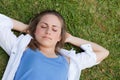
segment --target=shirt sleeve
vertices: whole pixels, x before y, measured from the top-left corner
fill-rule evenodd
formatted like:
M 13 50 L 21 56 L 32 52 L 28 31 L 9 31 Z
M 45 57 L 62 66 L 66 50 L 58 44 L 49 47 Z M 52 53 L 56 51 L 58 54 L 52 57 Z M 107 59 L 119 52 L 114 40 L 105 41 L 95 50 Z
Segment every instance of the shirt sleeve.
M 77 58 L 79 66 L 81 69 L 89 68 L 99 63 L 95 63 L 97 62 L 96 54 L 94 53 L 90 44 L 84 44 L 86 45 L 81 45 L 81 48 L 85 51 L 81 53 L 79 53 L 77 54 Z
M 0 47 L 2 47 L 8 54 L 9 55 L 10 55 L 12 47 L 13 47 L 17 39 L 16 35 L 10 30 L 13 28 L 13 24 L 12 20 L 8 17 L 2 14 L 0 14 Z

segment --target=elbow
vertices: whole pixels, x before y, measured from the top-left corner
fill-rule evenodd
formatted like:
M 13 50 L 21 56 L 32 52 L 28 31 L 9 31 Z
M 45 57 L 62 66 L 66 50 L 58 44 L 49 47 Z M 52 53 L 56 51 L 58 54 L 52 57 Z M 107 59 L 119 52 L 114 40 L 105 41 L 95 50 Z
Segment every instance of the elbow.
M 105 56 L 106 58 L 109 54 L 109 50 L 106 50 L 105 52 Z
M 109 51 L 107 50 L 105 50 L 103 51 L 99 53 L 101 54 L 97 54 L 97 62 L 101 62 L 102 61 L 106 58 L 108 57 L 109 53 Z
M 102 51 L 103 55 L 102 60 L 108 57 L 109 53 L 108 49 L 107 51 L 106 49 L 103 53 Z

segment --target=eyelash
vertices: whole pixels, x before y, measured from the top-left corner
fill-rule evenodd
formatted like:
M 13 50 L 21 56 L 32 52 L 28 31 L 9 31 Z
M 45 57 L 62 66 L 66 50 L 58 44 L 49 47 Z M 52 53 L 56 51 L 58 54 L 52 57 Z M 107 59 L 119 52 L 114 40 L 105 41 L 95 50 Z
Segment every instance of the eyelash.
M 51 29 L 55 32 L 57 32 L 57 30 L 55 29 Z
M 46 26 L 41 26 L 41 28 L 46 28 Z
M 45 26 L 41 26 L 41 28 L 48 28 Z M 57 32 L 57 30 L 55 29 L 51 29 L 55 32 Z

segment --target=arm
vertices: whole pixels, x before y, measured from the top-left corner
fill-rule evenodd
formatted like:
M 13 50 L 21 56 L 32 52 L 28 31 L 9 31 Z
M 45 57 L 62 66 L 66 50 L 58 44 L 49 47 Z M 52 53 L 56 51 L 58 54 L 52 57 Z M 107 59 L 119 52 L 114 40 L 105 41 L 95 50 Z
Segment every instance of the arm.
M 68 33 L 66 33 L 66 41 L 65 42 L 72 44 L 76 46 L 80 47 L 80 45 L 85 44 L 91 44 L 94 52 L 95 52 L 95 53 L 97 57 L 97 62 L 100 62 L 108 56 L 109 52 L 108 50 L 97 44 L 93 42 L 88 41 L 77 37 L 73 36 Z
M 0 47 L 4 49 L 8 54 L 9 56 L 11 53 L 11 51 L 13 47 L 13 44 L 14 46 L 17 40 L 16 34 L 15 36 L 14 33 L 10 30 L 13 29 L 13 24 L 12 20 L 8 17 L 2 14 L 0 14 L 0 38 L 1 36 L 0 41 Z
M 20 31 L 21 32 L 25 32 L 26 34 L 26 30 L 28 27 L 28 25 L 21 22 L 17 20 L 11 18 L 13 23 L 13 30 Z
M 21 22 L 8 17 L 8 16 L 1 14 L 0 15 L 0 38 L 1 36 L 0 43 L 0 47 L 2 47 L 8 54 L 9 56 L 11 53 L 11 51 L 13 47 L 16 43 L 17 39 L 17 36 L 10 30 L 12 29 L 23 32 L 25 32 L 28 26 L 25 24 Z

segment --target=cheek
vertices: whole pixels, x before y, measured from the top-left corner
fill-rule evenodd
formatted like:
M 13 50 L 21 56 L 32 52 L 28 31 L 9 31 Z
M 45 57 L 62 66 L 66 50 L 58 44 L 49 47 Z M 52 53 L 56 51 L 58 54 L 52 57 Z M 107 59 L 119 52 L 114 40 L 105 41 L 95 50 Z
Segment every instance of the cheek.
M 37 27 L 36 26 L 35 34 L 39 34 L 37 33 L 39 32 Z
M 35 34 L 35 36 L 39 34 L 39 31 L 37 29 L 34 34 Z
M 34 34 L 37 35 L 41 35 L 43 32 L 44 31 L 39 28 L 36 28 L 36 30 Z
M 54 34 L 54 36 L 55 40 L 60 41 L 61 39 L 61 33 L 57 33 L 59 34 Z

